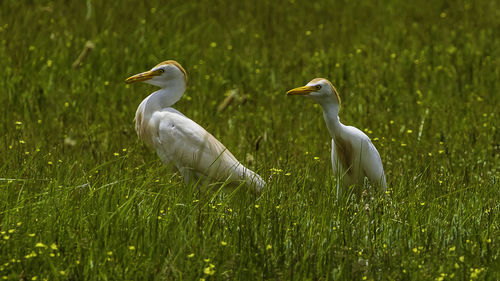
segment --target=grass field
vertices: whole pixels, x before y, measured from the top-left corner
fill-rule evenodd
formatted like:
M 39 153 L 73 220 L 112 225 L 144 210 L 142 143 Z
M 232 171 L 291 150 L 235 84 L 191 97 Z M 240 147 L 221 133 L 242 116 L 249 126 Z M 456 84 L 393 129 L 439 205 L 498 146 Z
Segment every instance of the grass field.
M 8 1 L 0 1 L 0 101 L 3 106 L 0 119 L 0 278 L 11 280 L 439 280 L 500 280 L 500 1 L 468 1 L 316 1 L 163 1 Z M 176 59 L 187 69 L 189 80 L 187 92 L 175 107 L 210 131 L 243 163 L 269 180 L 265 191 L 259 196 L 248 193 L 243 187 L 232 192 L 199 192 L 197 187 L 186 186 L 178 174 L 162 164 L 151 148 L 141 143 L 136 136 L 133 118 L 139 102 L 155 89 L 148 85 L 125 85 L 122 80 L 168 59 Z M 286 90 L 303 85 L 316 76 L 328 78 L 335 84 L 342 98 L 341 121 L 366 131 L 380 152 L 390 188 L 386 193 L 371 191 L 358 198 L 336 199 L 335 182 L 329 162 L 330 138 L 319 107 L 305 98 L 285 96 Z M 95 45 L 77 68 L 71 67 L 89 40 Z M 235 89 L 241 97 L 219 112 L 219 104 Z

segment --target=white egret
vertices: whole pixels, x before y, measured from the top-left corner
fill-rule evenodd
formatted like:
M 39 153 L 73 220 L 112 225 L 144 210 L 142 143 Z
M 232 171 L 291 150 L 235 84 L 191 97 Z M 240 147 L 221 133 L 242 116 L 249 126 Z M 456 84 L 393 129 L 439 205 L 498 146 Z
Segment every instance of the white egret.
M 150 70 L 130 77 L 125 80 L 126 83 L 143 82 L 162 88 L 152 93 L 140 103 L 135 115 L 136 129 L 139 138 L 153 147 L 158 155 L 165 164 L 173 163 L 184 178 L 186 183 L 202 179 L 221 182 L 244 182 L 249 187 L 258 191 L 266 184 L 259 175 L 242 165 L 225 146 L 201 126 L 172 107 L 183 95 L 187 85 L 187 73 L 180 64 L 172 60 L 167 60 L 157 65 Z
M 379 153 L 367 135 L 360 130 L 352 126 L 346 126 L 341 123 L 338 116 L 340 105 L 340 98 L 334 86 L 327 79 L 319 78 L 315 78 L 309 82 L 306 86 L 296 88 L 288 91 L 286 95 L 301 95 L 309 97 L 321 106 L 323 111 L 323 115 L 329 132 L 332 139 L 332 144 L 331 159 L 333 171 L 337 178 L 337 194 L 339 194 L 339 185 L 346 187 L 357 184 L 363 184 L 366 176 L 372 184 L 386 188 L 386 182 L 382 162 Z

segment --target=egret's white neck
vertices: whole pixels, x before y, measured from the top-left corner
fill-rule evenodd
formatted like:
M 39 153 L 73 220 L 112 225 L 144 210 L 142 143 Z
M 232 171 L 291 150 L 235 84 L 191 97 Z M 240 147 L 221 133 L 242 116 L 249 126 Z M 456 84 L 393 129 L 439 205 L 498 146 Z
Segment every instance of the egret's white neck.
M 186 88 L 186 84 L 184 80 L 180 79 L 174 79 L 176 80 L 171 80 L 166 84 L 159 90 L 154 92 L 143 101 L 143 104 L 145 101 L 143 112 L 145 117 L 149 117 L 155 112 L 164 108 L 170 107 L 176 103 L 182 96 Z
M 170 83 L 162 85 L 163 87 L 159 90 L 154 92 L 142 101 L 137 110 L 135 118 L 136 126 L 137 135 L 146 142 L 152 144 L 151 135 L 148 130 L 149 121 L 154 113 L 163 109 L 171 106 L 177 102 L 182 96 L 186 88 L 186 84 L 184 80 L 181 79 L 177 80 L 171 80 Z
M 343 125 L 341 124 L 338 116 L 339 110 L 339 104 L 334 101 L 326 100 L 321 102 L 320 103 L 320 104 L 323 110 L 323 116 L 325 120 L 328 130 L 332 138 L 335 138 L 335 136 L 339 136 Z

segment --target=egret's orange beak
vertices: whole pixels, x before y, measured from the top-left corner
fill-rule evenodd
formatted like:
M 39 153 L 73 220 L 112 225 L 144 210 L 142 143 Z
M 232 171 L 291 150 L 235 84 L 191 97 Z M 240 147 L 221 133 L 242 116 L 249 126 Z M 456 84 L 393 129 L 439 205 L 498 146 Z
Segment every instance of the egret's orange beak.
M 315 92 L 317 89 L 315 87 L 311 86 L 304 86 L 296 88 L 295 88 L 288 91 L 287 94 L 288 96 L 293 95 L 308 95 L 312 92 Z
M 161 75 L 163 72 L 162 70 L 158 69 L 159 70 L 149 71 L 143 72 L 130 77 L 125 80 L 125 83 L 129 84 L 130 83 L 140 82 L 152 79 L 153 77 Z

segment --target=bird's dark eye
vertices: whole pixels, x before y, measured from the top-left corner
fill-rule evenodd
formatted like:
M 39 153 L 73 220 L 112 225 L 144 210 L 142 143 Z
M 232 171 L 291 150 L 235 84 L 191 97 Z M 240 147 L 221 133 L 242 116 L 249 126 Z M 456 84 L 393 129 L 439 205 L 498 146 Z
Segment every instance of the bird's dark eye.
M 164 71 L 166 70 L 162 69 L 157 70 L 160 72 L 158 73 L 164 73 Z
M 321 85 L 316 85 L 315 88 L 316 90 L 320 90 L 321 89 Z

